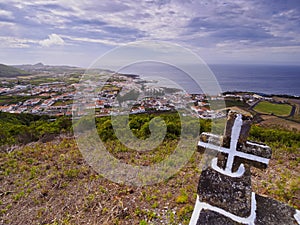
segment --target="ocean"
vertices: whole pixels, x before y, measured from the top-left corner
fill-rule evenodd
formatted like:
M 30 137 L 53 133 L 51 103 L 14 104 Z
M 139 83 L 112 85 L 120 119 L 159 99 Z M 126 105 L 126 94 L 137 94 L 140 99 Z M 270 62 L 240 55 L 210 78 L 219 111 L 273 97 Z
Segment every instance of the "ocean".
M 268 94 L 291 95 L 296 96 L 300 96 L 300 66 L 278 65 L 209 65 L 209 67 L 215 76 L 223 92 L 228 91 L 245 91 Z M 125 73 L 136 74 L 141 76 L 141 78 L 145 78 L 149 76 L 154 76 L 164 78 L 156 85 L 170 86 L 165 79 L 171 80 L 176 83 L 181 85 L 188 93 L 202 93 L 202 91 L 189 76 L 182 71 L 175 67 L 160 63 L 148 62 L 146 63 L 139 63 L 131 65 L 118 72 Z

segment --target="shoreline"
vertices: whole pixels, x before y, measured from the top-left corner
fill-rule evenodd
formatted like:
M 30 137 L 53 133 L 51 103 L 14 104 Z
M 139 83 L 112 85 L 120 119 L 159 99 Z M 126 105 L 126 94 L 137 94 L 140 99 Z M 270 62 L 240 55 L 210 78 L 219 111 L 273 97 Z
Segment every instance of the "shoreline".
M 276 97 L 285 98 L 296 99 L 300 99 L 300 95 L 296 95 L 282 94 L 268 94 L 259 92 L 245 91 L 226 91 L 222 93 L 223 95 L 226 94 L 255 94 L 260 95 L 264 97 Z

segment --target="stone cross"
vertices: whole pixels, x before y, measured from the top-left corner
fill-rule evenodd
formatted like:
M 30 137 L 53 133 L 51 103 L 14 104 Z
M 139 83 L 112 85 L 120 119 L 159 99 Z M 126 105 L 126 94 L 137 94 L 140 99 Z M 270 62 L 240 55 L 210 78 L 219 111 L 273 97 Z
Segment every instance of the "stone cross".
M 233 177 L 240 177 L 244 174 L 245 170 L 244 164 L 240 164 L 243 162 L 260 168 L 266 168 L 268 164 L 272 154 L 270 147 L 260 144 L 253 142 L 247 141 L 248 134 L 250 130 L 251 121 L 250 117 L 244 116 L 240 114 L 235 113 L 231 111 L 228 116 L 225 133 L 224 137 L 208 133 L 202 133 L 198 144 L 200 153 L 207 149 L 214 150 L 218 153 L 223 153 L 217 158 L 213 159 L 212 164 L 212 168 L 223 174 Z M 236 165 L 239 165 L 238 170 L 234 172 Z M 225 161 L 227 163 L 224 165 Z
M 241 114 L 237 112 L 231 111 L 228 115 L 225 132 L 223 136 L 207 133 L 202 133 L 198 144 L 200 152 L 216 155 L 211 161 L 207 168 L 204 168 L 201 174 L 197 192 L 198 194 L 194 211 L 189 225 L 206 225 L 210 224 L 214 225 L 235 224 L 263 225 L 272 224 L 297 224 L 294 215 L 296 215 L 295 211 L 287 206 L 279 206 L 287 210 L 281 210 L 281 214 L 287 215 L 291 217 L 293 222 L 287 223 L 288 219 L 281 223 L 276 220 L 269 223 L 268 218 L 260 211 L 265 209 L 260 205 L 266 205 L 268 201 L 252 192 L 250 167 L 253 166 L 263 169 L 267 167 L 272 154 L 270 147 L 247 140 L 251 125 L 251 117 Z M 257 200 L 259 200 L 260 206 L 257 205 Z

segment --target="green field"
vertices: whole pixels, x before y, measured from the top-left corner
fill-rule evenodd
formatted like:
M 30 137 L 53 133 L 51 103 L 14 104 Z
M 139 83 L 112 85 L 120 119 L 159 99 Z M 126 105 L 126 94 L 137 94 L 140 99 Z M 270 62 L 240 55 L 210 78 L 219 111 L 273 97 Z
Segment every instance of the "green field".
M 23 102 L 27 100 L 33 98 L 30 96 L 13 96 L 5 95 L 7 96 L 3 95 L 5 96 L 0 96 L 0 105 L 13 104 L 20 103 L 18 102 Z
M 69 100 L 65 101 L 59 101 L 53 104 L 55 105 L 52 106 L 64 106 L 73 104 L 73 100 Z
M 280 104 L 272 103 L 264 101 L 265 102 L 261 102 L 256 106 L 255 106 L 254 110 L 259 113 L 268 114 L 272 114 L 278 116 L 289 116 L 291 112 L 292 108 L 292 106 L 287 104 Z

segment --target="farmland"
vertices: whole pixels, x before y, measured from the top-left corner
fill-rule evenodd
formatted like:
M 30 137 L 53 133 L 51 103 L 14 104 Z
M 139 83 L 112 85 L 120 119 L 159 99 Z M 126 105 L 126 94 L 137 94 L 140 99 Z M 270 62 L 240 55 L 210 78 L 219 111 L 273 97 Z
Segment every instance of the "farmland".
M 255 106 L 254 110 L 259 113 L 266 114 L 270 114 L 278 116 L 289 116 L 291 112 L 292 108 L 292 106 L 288 104 L 282 104 L 272 103 L 265 101 L 259 103 Z

